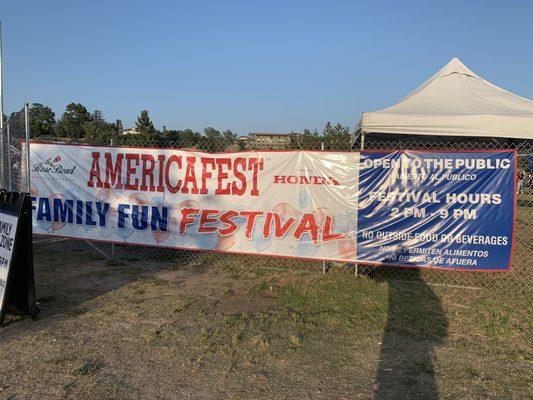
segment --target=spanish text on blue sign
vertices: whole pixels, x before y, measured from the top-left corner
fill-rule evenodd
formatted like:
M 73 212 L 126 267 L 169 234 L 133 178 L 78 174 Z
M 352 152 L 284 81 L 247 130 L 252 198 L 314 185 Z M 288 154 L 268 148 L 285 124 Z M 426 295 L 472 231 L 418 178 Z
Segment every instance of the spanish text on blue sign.
M 179 150 L 56 144 L 33 142 L 31 146 L 31 190 L 35 233 L 134 244 L 235 253 L 273 255 L 302 258 L 404 266 L 488 270 L 504 270 L 509 268 L 513 229 L 515 154 L 509 151 L 460 153 L 428 152 L 374 152 L 257 151 L 214 154 Z
M 515 202 L 516 154 L 512 151 L 476 152 L 399 152 L 363 152 L 360 158 L 358 231 L 357 248 L 358 259 L 373 263 L 419 267 L 453 268 L 490 271 L 509 269 L 513 240 Z

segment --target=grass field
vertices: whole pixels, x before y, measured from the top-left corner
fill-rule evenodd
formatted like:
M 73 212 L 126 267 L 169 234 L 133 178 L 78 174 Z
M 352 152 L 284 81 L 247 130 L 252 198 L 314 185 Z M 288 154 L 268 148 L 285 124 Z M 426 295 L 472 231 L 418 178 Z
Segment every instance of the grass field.
M 37 323 L 11 314 L 5 327 L 0 329 L 0 398 L 11 399 L 258 399 L 432 399 L 527 399 L 533 394 L 531 297 L 527 294 L 428 286 L 416 271 L 409 282 L 402 282 L 387 274 L 371 277 L 334 273 L 323 276 L 314 271 L 298 269 L 278 271 L 261 266 L 263 258 L 241 258 L 241 267 L 228 268 L 223 258 L 200 254 L 185 265 L 136 261 L 114 264 L 82 254 L 52 254 L 39 251 L 36 256 L 37 293 L 42 311 Z

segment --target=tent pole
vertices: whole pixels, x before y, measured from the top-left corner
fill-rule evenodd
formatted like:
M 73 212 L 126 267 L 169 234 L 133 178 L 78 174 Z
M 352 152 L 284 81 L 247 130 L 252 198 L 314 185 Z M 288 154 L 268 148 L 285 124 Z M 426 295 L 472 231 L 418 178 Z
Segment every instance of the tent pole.
M 325 275 L 327 271 L 326 270 L 326 262 L 324 261 L 322 261 L 322 274 Z M 325 147 L 324 148 L 324 143 L 325 142 L 321 141 L 321 150 L 324 151 Z

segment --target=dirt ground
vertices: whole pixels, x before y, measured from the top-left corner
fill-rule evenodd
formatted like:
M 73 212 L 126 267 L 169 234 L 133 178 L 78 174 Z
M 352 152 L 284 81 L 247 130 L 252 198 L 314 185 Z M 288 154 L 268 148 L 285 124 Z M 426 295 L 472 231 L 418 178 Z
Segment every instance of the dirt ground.
M 0 399 L 427 399 L 527 399 L 533 394 L 532 372 L 531 296 L 429 286 L 420 278 L 407 283 L 380 276 L 364 277 L 335 273 L 323 276 L 316 271 L 261 269 L 259 258 L 241 257 L 237 266 L 228 269 L 225 259 L 200 255 L 182 263 L 160 263 L 133 261 L 112 264 L 92 255 L 66 251 L 62 253 L 36 253 L 36 289 L 41 311 L 38 322 L 11 314 L 0 332 Z

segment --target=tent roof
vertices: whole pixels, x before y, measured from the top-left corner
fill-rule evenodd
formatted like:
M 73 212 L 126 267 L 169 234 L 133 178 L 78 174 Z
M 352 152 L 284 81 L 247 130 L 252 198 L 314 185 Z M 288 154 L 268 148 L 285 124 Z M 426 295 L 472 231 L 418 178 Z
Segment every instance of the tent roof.
M 398 134 L 464 136 L 469 137 L 495 137 L 533 139 L 533 101 L 511 93 L 494 85 L 475 74 L 458 59 L 454 58 L 448 64 L 397 104 L 378 111 L 363 113 L 358 129 L 363 132 L 368 132 Z

